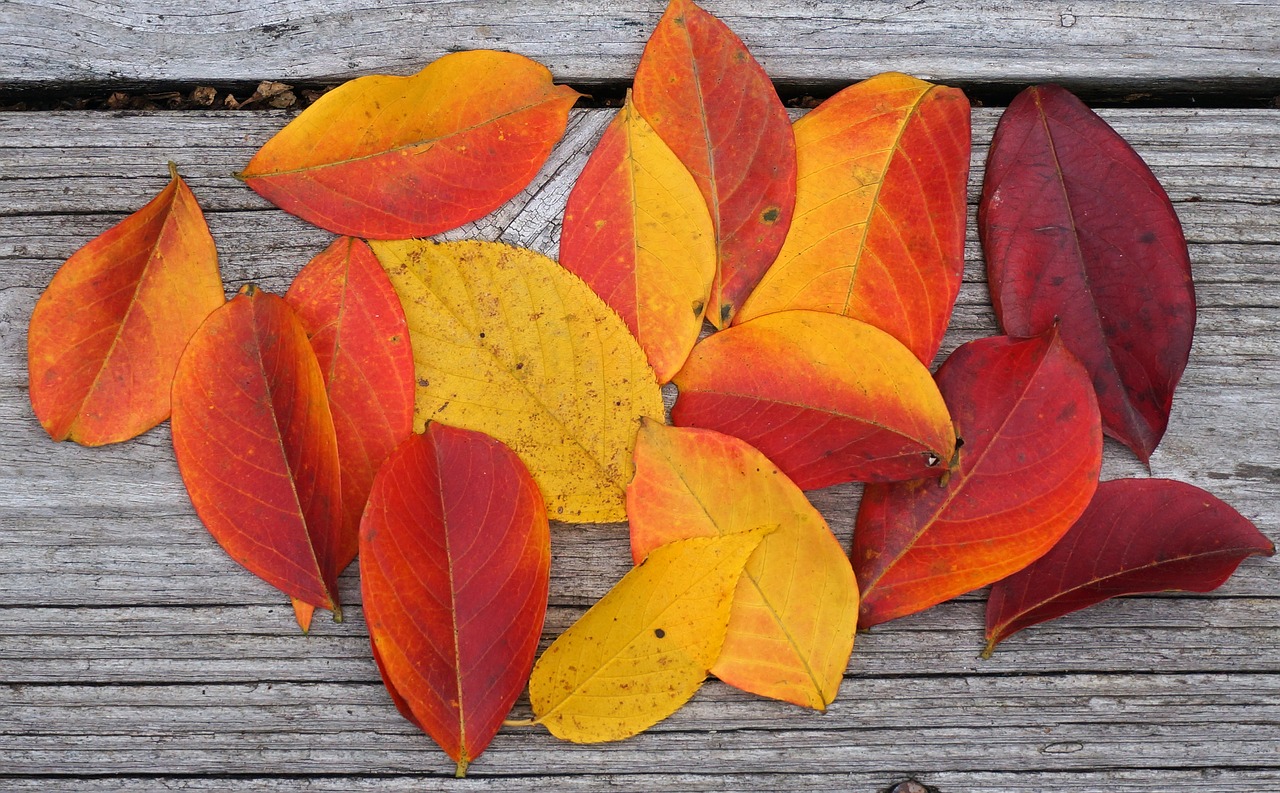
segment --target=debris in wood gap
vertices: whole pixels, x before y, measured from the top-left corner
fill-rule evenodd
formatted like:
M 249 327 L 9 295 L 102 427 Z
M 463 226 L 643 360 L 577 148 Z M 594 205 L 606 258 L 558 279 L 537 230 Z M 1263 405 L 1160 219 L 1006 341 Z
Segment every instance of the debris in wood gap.
M 211 107 L 217 99 L 217 93 L 216 89 L 206 86 L 198 86 L 190 93 L 190 103 L 202 107 Z

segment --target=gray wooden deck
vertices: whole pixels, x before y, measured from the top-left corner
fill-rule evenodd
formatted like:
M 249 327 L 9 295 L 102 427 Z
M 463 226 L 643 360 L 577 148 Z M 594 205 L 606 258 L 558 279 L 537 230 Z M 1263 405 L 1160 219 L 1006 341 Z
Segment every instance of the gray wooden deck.
M 177 162 L 208 214 L 229 290 L 251 280 L 278 292 L 330 236 L 269 206 L 230 176 L 290 116 L 287 112 L 35 112 L 0 116 L 0 789 L 117 791 L 150 789 L 278 791 L 563 790 L 882 790 L 910 776 L 945 793 L 1037 791 L 1270 791 L 1280 788 L 1280 562 L 1252 558 L 1215 594 L 1142 597 L 1113 602 L 1022 633 L 980 661 L 983 594 L 973 594 L 859 636 L 840 697 L 824 716 L 754 698 L 712 681 L 678 714 L 633 740 L 597 746 L 563 745 L 539 729 L 505 728 L 463 781 L 449 779 L 453 764 L 392 708 L 368 653 L 354 570 L 342 581 L 347 623 L 319 618 L 311 636 L 300 636 L 284 598 L 232 563 L 197 522 L 178 476 L 165 425 L 127 444 L 93 450 L 49 442 L 30 412 L 26 391 L 25 329 L 34 302 L 64 258 L 163 187 L 166 159 Z M 982 91 L 1050 79 L 1114 101 L 1141 92 L 1185 106 L 1107 109 L 1102 114 L 1136 146 L 1168 189 L 1187 231 L 1200 306 L 1196 340 L 1167 437 L 1152 459 L 1152 472 L 1209 488 L 1280 541 L 1280 113 L 1255 100 L 1280 93 L 1280 4 L 1269 2 L 982 1 L 835 2 L 792 0 L 766 10 L 743 0 L 710 1 L 783 85 L 822 92 L 892 67 Z M 616 87 L 628 80 L 661 4 L 620 11 L 593 2 L 355 2 L 169 0 L 131 7 L 90 0 L 0 2 L 0 91 L 56 92 L 279 80 L 319 84 L 373 71 L 407 73 L 452 48 L 490 47 L 522 52 L 547 62 L 562 82 Z M 498 239 L 555 254 L 564 199 L 611 110 L 575 110 L 568 134 L 534 184 L 510 206 L 450 236 Z M 628 566 L 625 526 L 555 526 L 548 642 L 612 584 Z M 945 349 L 996 331 L 972 226 L 965 283 Z M 859 488 L 841 485 L 813 496 L 847 546 Z M 998 108 L 975 109 L 972 195 L 975 199 Z M 1104 476 L 1145 475 L 1127 451 L 1109 442 Z

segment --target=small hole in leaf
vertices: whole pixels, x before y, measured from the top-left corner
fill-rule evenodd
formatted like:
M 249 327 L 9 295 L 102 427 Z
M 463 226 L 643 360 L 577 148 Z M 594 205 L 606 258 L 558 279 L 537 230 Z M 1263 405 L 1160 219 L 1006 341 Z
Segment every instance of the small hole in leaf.
M 479 334 L 479 338 L 483 339 L 487 337 L 486 336 L 485 332 L 480 332 Z
M 926 463 L 928 467 L 933 467 L 937 466 L 940 462 L 940 458 L 938 455 L 931 453 L 926 453 Z
M 665 631 L 660 628 L 656 628 L 654 632 L 655 637 L 660 639 L 665 637 Z

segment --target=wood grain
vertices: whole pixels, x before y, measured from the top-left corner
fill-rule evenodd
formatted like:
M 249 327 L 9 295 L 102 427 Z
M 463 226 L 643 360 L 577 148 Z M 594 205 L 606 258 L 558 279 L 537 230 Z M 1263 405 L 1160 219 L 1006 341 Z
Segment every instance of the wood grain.
M 10 0 L 0 13 L 0 84 L 11 90 L 55 87 L 60 91 L 270 81 L 335 83 L 367 73 L 409 74 L 449 51 L 483 48 L 512 50 L 546 63 L 560 81 L 582 86 L 631 82 L 642 47 L 666 4 L 658 0 L 627 4 L 582 0 L 502 0 L 486 3 L 446 0 L 383 4 L 362 0 L 268 0 L 250 4 L 221 0 L 160 0 L 143 4 L 85 0 Z M 1280 81 L 1280 6 L 1261 0 L 1078 0 L 1068 3 L 973 0 L 822 0 L 766 5 L 743 0 L 706 0 L 705 8 L 722 18 L 745 42 L 777 84 L 827 90 L 890 69 L 969 88 L 1060 81 L 1072 88 L 1115 95 L 1172 91 L 1274 93 Z
M 165 425 L 128 444 L 89 450 L 47 441 L 31 413 L 26 394 L 25 329 L 34 301 L 63 259 L 163 186 L 166 159 L 175 159 L 206 210 L 229 290 L 251 280 L 278 292 L 330 236 L 270 207 L 230 176 L 289 117 L 288 113 L 0 114 L 0 600 L 0 747 L 4 789 L 455 790 L 789 790 L 804 789 L 881 790 L 911 774 L 943 791 L 1178 791 L 1268 790 L 1280 783 L 1280 564 L 1251 558 L 1221 590 L 1204 596 L 1161 595 L 1116 601 L 1019 634 L 983 662 L 981 592 L 860 635 L 837 704 L 823 717 L 711 684 L 673 719 L 632 741 L 589 748 L 558 743 L 539 730 L 505 728 L 462 784 L 446 778 L 452 764 L 394 712 L 368 655 L 354 571 L 339 582 L 350 618 L 341 626 L 320 618 L 311 637 L 298 636 L 287 602 L 227 559 L 197 521 L 178 477 Z M 1280 539 L 1280 367 L 1280 111 L 1104 110 L 1166 185 L 1187 231 L 1201 307 L 1196 339 L 1167 437 L 1152 459 L 1152 472 L 1207 487 Z M 533 184 L 508 207 L 449 236 L 499 239 L 554 255 L 566 193 L 611 113 L 575 111 L 567 136 Z M 629 564 L 625 526 L 553 526 L 552 600 L 544 646 L 620 576 Z M 976 240 L 970 232 L 964 289 L 942 355 L 964 341 L 995 332 Z M 846 548 L 860 489 L 841 485 L 812 495 Z M 998 109 L 976 110 L 972 202 Z M 1143 475 L 1131 453 L 1109 443 L 1105 476 Z

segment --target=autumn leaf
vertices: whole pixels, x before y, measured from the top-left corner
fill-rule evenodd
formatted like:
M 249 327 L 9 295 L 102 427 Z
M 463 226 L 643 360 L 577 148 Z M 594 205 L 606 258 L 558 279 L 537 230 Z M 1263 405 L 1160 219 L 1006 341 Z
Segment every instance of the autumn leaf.
M 1192 485 L 1161 479 L 1123 479 L 1101 483 L 1084 514 L 1049 552 L 1022 570 L 993 585 L 987 607 L 987 655 L 997 644 L 1020 630 L 1118 596 L 1172 590 L 1207 592 L 1220 586 L 1247 556 L 1274 554 L 1274 545 L 1248 520 L 1218 498 Z
M 745 563 L 770 529 L 763 528 L 719 537 L 699 537 L 672 542 L 657 548 L 553 643 L 536 662 L 528 686 L 535 719 L 557 737 L 579 744 L 619 740 L 637 734 L 672 714 L 698 690 L 719 654 L 729 620 L 734 590 Z
M 700 332 L 716 263 L 714 229 L 703 198 L 689 171 L 628 101 L 605 132 L 569 196 L 564 215 L 560 247 L 561 264 L 580 277 L 623 318 L 645 352 L 661 384 L 669 381 L 686 359 Z
M 722 22 L 688 0 L 672 0 L 646 45 L 637 70 L 634 87 L 636 108 L 689 169 L 700 188 L 715 224 L 718 268 L 711 292 L 708 319 L 718 328 L 724 328 L 778 253 L 792 218 L 796 192 L 795 142 L 787 115 L 767 75 L 735 34 Z
M 343 534 L 337 443 L 321 370 L 303 327 L 284 300 L 250 285 L 208 317 L 192 338 L 180 360 L 173 384 L 172 438 L 180 472 L 199 518 L 232 559 L 303 605 L 297 616 L 305 631 L 311 613 L 304 605 L 332 609 L 340 620 L 336 583 L 338 575 L 350 561 L 351 539 Z
M 940 475 L 953 453 L 956 439 L 945 403 L 927 369 L 908 350 L 888 334 L 858 320 L 830 313 L 797 310 L 766 315 L 712 335 L 699 343 L 674 381 L 680 392 L 672 412 L 673 424 L 713 429 L 741 438 L 762 452 L 802 489 L 812 489 L 849 481 L 889 481 Z
M 664 407 L 652 370 L 623 322 L 580 280 L 550 259 L 528 250 L 487 242 L 437 243 L 417 240 L 373 243 L 374 250 L 394 285 L 408 318 L 417 376 L 415 427 L 421 429 L 429 419 L 487 433 L 511 447 L 525 463 L 543 493 L 549 514 L 556 520 L 587 522 L 619 521 L 625 518 L 624 489 L 633 472 L 631 454 L 640 416 L 661 419 Z
M 1066 90 L 1048 84 L 1027 89 L 1012 102 L 999 123 L 990 149 L 979 212 L 979 225 L 995 312 L 1006 333 L 1021 336 L 1038 334 L 1057 323 L 1064 343 L 1085 365 L 1094 381 L 1105 432 L 1126 444 L 1146 463 L 1165 432 L 1175 389 L 1188 360 L 1196 313 L 1189 256 L 1178 218 L 1166 194 L 1141 158 L 1113 129 Z
M 550 535 L 543 500 L 523 464 L 507 447 L 483 434 L 430 422 L 425 431 L 406 440 L 379 470 L 360 532 L 361 583 L 365 617 L 385 682 L 397 703 L 457 763 L 458 776 L 485 750 L 528 680 L 546 612 L 550 561 Z
M 799 489 L 759 452 L 741 440 L 711 430 L 674 428 L 646 420 L 642 425 L 635 450 L 636 474 L 626 493 L 632 550 L 637 563 L 659 546 L 679 539 L 733 535 L 766 526 L 775 527 L 751 556 L 735 590 L 728 629 L 720 656 L 710 671 L 722 681 L 750 692 L 821 710 L 835 699 L 852 649 L 858 616 L 858 587 L 846 555 L 819 512 L 811 506 Z
M 564 132 L 569 109 L 580 95 L 566 86 L 553 85 L 550 73 L 544 66 L 517 54 L 488 51 L 467 51 L 446 55 L 409 78 L 381 75 L 361 77 L 330 90 L 267 142 L 239 176 L 254 190 L 283 209 L 334 233 L 377 239 L 394 239 L 435 234 L 484 216 L 511 198 L 530 182 Z
M 896 337 L 927 366 L 941 344 L 962 277 L 970 148 L 969 104 L 961 90 L 927 83 L 902 74 L 886 73 L 846 88 L 794 123 L 798 172 L 795 216 L 780 253 L 735 319 L 735 323 L 785 309 L 812 309 L 847 315 L 868 322 Z
M 61 267 L 33 310 L 28 331 L 28 361 L 31 403 L 37 419 L 55 441 L 70 440 L 91 447 L 134 438 L 169 417 L 172 378 L 184 346 L 206 316 L 225 301 L 214 243 L 196 200 L 171 163 L 171 181 L 152 201 L 74 253 Z
M 1096 402 L 1086 372 L 1053 331 L 1031 339 L 996 337 L 973 341 L 958 348 L 937 372 L 938 385 L 954 416 L 957 434 L 964 440 L 955 465 L 942 481 L 913 481 L 865 488 L 854 533 L 852 560 L 862 593 L 860 627 L 864 628 L 924 609 L 1002 578 L 1022 568 L 1048 551 L 1084 510 L 1096 487 L 1101 463 L 1102 440 Z
M 306 330 L 323 372 L 337 438 L 341 468 L 344 538 L 350 540 L 348 562 L 354 557 L 360 520 L 377 469 L 396 446 L 413 432 L 414 368 L 407 324 L 400 302 L 384 271 L 366 244 L 351 238 L 339 238 L 301 269 L 285 296 Z

